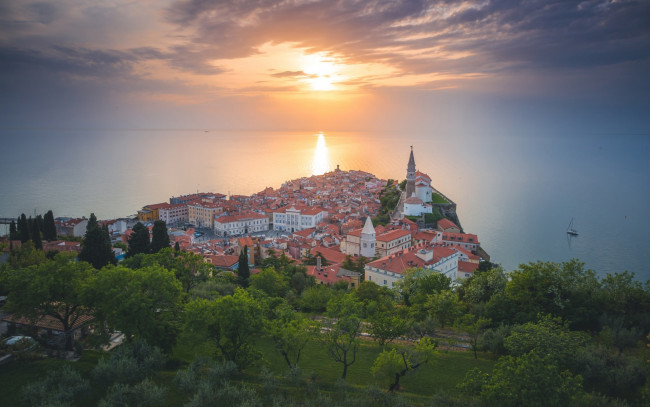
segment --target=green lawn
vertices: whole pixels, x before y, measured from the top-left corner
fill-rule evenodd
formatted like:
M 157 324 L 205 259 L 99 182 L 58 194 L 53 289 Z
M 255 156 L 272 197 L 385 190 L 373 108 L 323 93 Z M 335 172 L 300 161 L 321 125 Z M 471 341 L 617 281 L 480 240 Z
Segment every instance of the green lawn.
M 432 193 L 432 203 L 435 204 L 449 204 L 450 202 L 448 201 L 441 195 L 437 193 Z
M 475 361 L 471 352 L 442 351 L 438 352 L 434 360 L 414 374 L 405 376 L 402 380 L 400 393 L 414 402 L 425 402 L 427 397 L 441 390 L 454 394 L 457 393 L 456 385 L 463 380 L 466 372 L 474 367 L 478 367 L 485 371 L 490 371 L 495 362 L 484 355 L 479 355 L 479 359 Z M 107 386 L 92 379 L 92 370 L 103 353 L 96 351 L 87 351 L 78 362 L 67 362 L 54 359 L 48 359 L 26 362 L 11 362 L 0 367 L 0 390 L 4 405 L 21 406 L 21 389 L 25 384 L 43 377 L 48 371 L 58 369 L 64 364 L 69 363 L 85 377 L 91 381 L 92 389 L 91 396 L 77 402 L 79 406 L 94 406 L 105 394 Z M 156 383 L 166 386 L 168 390 L 166 406 L 176 406 L 184 404 L 187 400 L 173 383 L 177 369 L 182 369 L 198 355 L 213 356 L 216 348 L 208 342 L 201 344 L 181 340 L 175 349 L 166 367 L 153 378 Z M 309 380 L 314 377 L 319 388 L 324 391 L 335 393 L 338 388 L 336 384 L 342 373 L 342 365 L 330 359 L 324 346 L 318 341 L 310 342 L 302 355 L 300 366 L 304 380 Z M 261 371 L 264 365 L 280 380 L 289 370 L 283 358 L 274 348 L 271 342 L 264 338 L 258 338 L 256 345 L 263 355 L 263 359 L 256 365 L 248 368 L 234 380 L 259 387 L 262 382 Z M 355 363 L 349 367 L 347 381 L 353 389 L 361 389 L 372 384 L 384 388 L 382 384 L 376 383 L 369 370 L 381 349 L 374 342 L 362 341 Z M 290 386 L 286 382 L 282 382 L 283 387 Z

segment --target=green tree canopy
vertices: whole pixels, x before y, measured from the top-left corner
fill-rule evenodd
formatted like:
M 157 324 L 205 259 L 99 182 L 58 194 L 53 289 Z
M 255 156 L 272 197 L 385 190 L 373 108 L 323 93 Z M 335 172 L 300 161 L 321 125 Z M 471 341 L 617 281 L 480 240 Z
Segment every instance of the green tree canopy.
M 50 210 L 44 215 L 43 222 L 43 238 L 48 241 L 52 241 L 57 240 L 57 234 L 55 222 L 52 210 Z
M 88 262 L 96 269 L 98 270 L 109 264 L 116 265 L 117 261 L 113 252 L 108 231 L 106 228 L 99 227 L 97 220 L 92 212 L 88 223 L 85 235 L 81 243 L 82 249 L 79 255 L 79 260 Z
M 139 338 L 144 339 L 148 343 L 166 350 L 170 350 L 175 341 L 178 329 L 177 324 L 178 315 L 181 309 L 182 291 L 181 285 L 172 272 L 159 265 L 154 265 L 135 270 L 130 269 L 123 266 L 112 266 L 106 267 L 92 279 L 86 292 L 88 302 L 93 303 L 98 319 L 105 321 L 109 329 L 122 331 L 128 340 Z
M 170 247 L 170 241 L 169 236 L 167 231 L 167 227 L 165 222 L 161 220 L 155 220 L 152 230 L 152 237 L 150 245 L 150 253 L 157 253 L 161 250 Z
M 381 380 L 387 380 L 389 384 L 389 391 L 392 392 L 399 390 L 399 385 L 400 379 L 408 373 L 416 370 L 428 362 L 434 356 L 437 343 L 429 338 L 422 338 L 415 346 L 403 347 L 398 349 L 384 350 L 376 359 L 371 369 L 372 374 Z
M 148 254 L 150 249 L 150 245 L 149 230 L 141 222 L 137 222 L 132 229 L 133 232 L 128 239 L 128 251 L 125 257 L 130 257 L 134 256 L 138 254 Z
M 238 261 L 237 277 L 238 275 L 237 281 L 239 285 L 245 288 L 249 285 L 250 272 L 248 256 L 248 247 L 244 246 L 243 250 L 241 250 Z
M 319 332 L 320 325 L 314 321 L 308 319 L 297 313 L 285 303 L 285 304 L 275 309 L 273 319 L 265 320 L 265 333 L 272 339 L 276 349 L 280 352 L 290 369 L 297 368 L 302 352 L 310 339 L 314 338 Z
M 43 246 L 42 247 L 42 242 L 41 233 L 39 228 L 38 223 L 35 219 L 31 224 L 31 231 L 30 235 L 33 242 L 36 249 L 42 250 Z
M 26 215 L 23 213 L 18 220 L 17 231 L 20 237 L 21 242 L 24 243 L 30 240 L 30 235 L 31 233 Z
M 270 297 L 284 297 L 289 288 L 287 281 L 271 267 L 264 269 L 259 273 L 250 277 L 250 286 L 265 293 Z
M 186 329 L 204 339 L 211 339 L 220 351 L 220 355 L 226 360 L 236 363 L 239 368 L 243 368 L 251 362 L 257 356 L 251 344 L 252 338 L 262 329 L 262 319 L 260 305 L 246 290 L 237 289 L 233 295 L 224 296 L 212 301 L 201 299 L 193 301 L 187 304 L 184 319 Z
M 92 269 L 88 263 L 74 262 L 74 255 L 61 253 L 57 255 L 53 261 L 48 261 L 41 264 L 18 269 L 12 269 L 7 272 L 7 283 L 9 290 L 7 308 L 19 316 L 23 316 L 32 321 L 36 321 L 45 316 L 49 316 L 60 322 L 66 338 L 66 349 L 72 349 L 72 329 L 82 316 L 91 313 L 84 296 L 85 288 L 92 275 Z

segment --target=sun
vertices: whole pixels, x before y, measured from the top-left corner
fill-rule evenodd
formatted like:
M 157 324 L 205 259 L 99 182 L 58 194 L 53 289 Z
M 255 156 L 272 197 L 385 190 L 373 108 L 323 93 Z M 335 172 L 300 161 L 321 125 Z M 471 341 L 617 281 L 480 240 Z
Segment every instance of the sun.
M 302 67 L 303 72 L 307 75 L 304 81 L 308 83 L 313 91 L 326 91 L 335 90 L 334 82 L 337 80 L 337 66 L 332 60 L 319 53 L 305 56 L 305 61 Z

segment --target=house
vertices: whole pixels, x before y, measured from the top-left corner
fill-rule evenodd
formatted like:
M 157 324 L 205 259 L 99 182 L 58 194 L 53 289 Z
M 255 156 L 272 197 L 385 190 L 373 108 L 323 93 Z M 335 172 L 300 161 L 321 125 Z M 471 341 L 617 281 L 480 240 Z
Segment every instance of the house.
M 450 246 L 457 246 L 465 249 L 475 253 L 480 245 L 477 235 L 473 234 L 459 233 L 443 233 L 441 241 L 443 245 Z
M 90 328 L 89 324 L 94 320 L 93 316 L 83 314 L 78 316 L 67 332 L 64 327 L 61 321 L 49 315 L 38 317 L 34 320 L 23 317 L 12 315 L 5 316 L 2 320 L 3 326 L 1 331 L 11 332 L 20 327 L 31 328 L 36 329 L 37 334 L 42 337 L 50 343 L 61 348 L 65 347 L 66 336 L 73 340 L 77 340 L 88 334 Z
M 422 272 L 436 272 L 441 273 L 453 280 L 456 280 L 458 276 L 458 264 L 460 256 L 459 252 L 451 248 L 440 246 L 419 245 L 414 247 L 400 251 L 369 263 L 365 267 L 365 277 L 366 281 L 372 281 L 379 285 L 391 287 L 394 287 L 396 283 L 404 278 L 404 273 L 409 269 L 413 268 L 426 270 Z
M 404 209 L 403 214 L 406 216 L 420 216 L 424 213 L 433 213 L 433 208 L 431 204 L 426 203 L 416 196 L 414 191 L 413 196 L 407 198 L 404 202 Z
M 187 204 L 181 203 L 177 204 L 167 204 L 163 207 L 159 208 L 159 219 L 164 221 L 168 225 L 180 224 L 185 223 L 189 221 L 189 210 Z
M 411 247 L 411 233 L 406 230 L 392 230 L 376 236 L 376 257 L 384 257 L 397 252 Z
M 459 227 L 453 222 L 449 219 L 443 218 L 444 219 L 440 219 L 437 223 L 437 229 L 442 232 L 449 233 L 460 233 L 461 231 Z
M 82 237 L 85 235 L 88 222 L 88 220 L 84 218 L 57 218 L 55 221 L 57 231 L 57 235 L 61 235 L 71 237 Z
M 238 268 L 238 261 L 239 257 L 235 255 L 204 255 L 205 262 L 212 264 L 216 269 L 221 270 L 225 270 L 236 271 Z
M 243 214 L 217 216 L 214 221 L 214 230 L 216 235 L 225 237 L 239 235 L 254 233 L 265 232 L 269 230 L 269 221 L 267 216 L 254 212 L 241 213 Z
M 305 229 L 314 228 L 325 219 L 327 218 L 328 213 L 325 209 L 317 207 L 306 207 L 293 205 L 288 208 L 282 208 L 273 212 L 273 230 L 295 232 Z

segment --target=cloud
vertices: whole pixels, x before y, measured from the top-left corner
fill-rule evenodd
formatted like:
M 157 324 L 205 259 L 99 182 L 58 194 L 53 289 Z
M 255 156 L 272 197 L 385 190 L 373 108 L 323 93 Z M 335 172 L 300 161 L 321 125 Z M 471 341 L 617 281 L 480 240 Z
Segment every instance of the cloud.
M 639 1 L 573 1 L 559 0 L 537 1 L 400 1 L 388 0 L 366 1 L 282 1 L 231 1 L 181 0 L 169 7 L 166 13 L 168 21 L 188 31 L 191 43 L 201 48 L 214 59 L 238 58 L 254 54 L 262 44 L 269 42 L 291 42 L 315 52 L 322 51 L 336 52 L 355 62 L 390 62 L 405 71 L 422 72 L 437 72 L 441 63 L 446 69 L 467 72 L 470 65 L 476 73 L 513 67 L 534 69 L 538 67 L 563 68 L 598 66 L 648 58 L 650 39 L 647 23 L 650 19 L 650 3 Z M 460 52 L 471 54 L 471 59 L 448 57 Z

